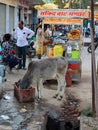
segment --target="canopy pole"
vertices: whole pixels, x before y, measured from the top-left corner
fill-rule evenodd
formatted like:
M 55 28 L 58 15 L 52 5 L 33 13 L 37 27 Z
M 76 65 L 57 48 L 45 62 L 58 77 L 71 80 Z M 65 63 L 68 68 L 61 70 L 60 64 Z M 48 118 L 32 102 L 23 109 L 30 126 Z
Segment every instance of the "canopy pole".
M 94 44 L 94 0 L 91 0 L 91 47 L 92 51 L 91 56 L 91 65 L 92 69 L 91 67 L 92 71 L 92 112 L 94 118 L 96 115 L 96 111 L 95 98 L 95 91 L 97 87 L 96 73 L 96 68 L 95 57 Z

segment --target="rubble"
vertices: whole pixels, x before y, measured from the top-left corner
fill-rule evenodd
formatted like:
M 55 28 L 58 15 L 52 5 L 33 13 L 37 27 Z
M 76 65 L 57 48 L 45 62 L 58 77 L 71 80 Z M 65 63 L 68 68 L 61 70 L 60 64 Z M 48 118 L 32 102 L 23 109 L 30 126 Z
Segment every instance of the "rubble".
M 71 130 L 74 129 L 72 130 L 76 129 L 79 130 L 80 126 L 80 113 L 79 108 L 80 104 L 79 106 L 80 100 L 75 98 L 75 96 L 70 93 L 67 93 L 66 97 L 66 101 L 65 98 L 62 102 L 60 110 L 60 118 L 59 119 L 62 129 L 66 128 L 66 129 Z M 63 123 L 63 127 L 62 125 Z
M 67 99 L 62 101 L 61 110 L 61 120 L 71 121 L 72 120 L 78 119 L 79 115 L 80 117 L 79 105 L 79 101 L 80 103 L 79 99 L 77 99 L 70 93 L 68 93 L 66 97 L 66 98 Z

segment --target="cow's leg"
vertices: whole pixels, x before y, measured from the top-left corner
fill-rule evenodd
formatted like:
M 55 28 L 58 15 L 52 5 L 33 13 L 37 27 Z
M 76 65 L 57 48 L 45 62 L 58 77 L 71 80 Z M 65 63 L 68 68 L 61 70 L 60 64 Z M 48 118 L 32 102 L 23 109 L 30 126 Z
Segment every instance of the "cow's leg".
M 42 93 L 43 81 L 41 78 L 37 83 L 38 95 L 39 100 L 42 96 Z
M 61 87 L 60 89 L 60 81 L 59 76 L 56 76 L 57 81 L 58 85 L 57 90 L 54 96 L 53 95 L 54 98 L 58 97 Z
M 57 98 L 60 100 L 61 100 L 64 94 L 66 85 L 65 75 L 60 75 L 59 78 L 59 85 L 58 83 L 59 86 L 58 87 L 60 91 L 59 90 L 59 94 Z

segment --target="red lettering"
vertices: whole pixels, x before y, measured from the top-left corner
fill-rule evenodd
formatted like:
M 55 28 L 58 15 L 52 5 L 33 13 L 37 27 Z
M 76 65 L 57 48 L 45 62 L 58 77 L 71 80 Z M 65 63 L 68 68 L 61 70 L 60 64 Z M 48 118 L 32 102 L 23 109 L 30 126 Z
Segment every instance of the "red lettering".
M 56 12 L 52 12 L 52 15 L 55 16 L 56 14 Z
M 60 16 L 66 16 L 67 14 L 67 12 L 58 12 L 57 15 Z
M 78 16 L 79 12 L 74 12 L 74 15 L 77 16 Z
M 61 12 L 58 12 L 57 15 L 60 16 L 61 14 Z
M 55 16 L 56 14 L 56 12 L 46 11 L 42 12 L 40 12 L 40 15 L 43 16 Z
M 83 12 L 69 12 L 69 16 L 77 17 L 82 16 L 82 17 L 86 14 Z
M 67 12 L 64 12 L 64 16 L 67 16 Z
M 74 12 L 69 12 L 69 16 L 73 16 Z
M 39 15 L 42 17 L 48 16 L 51 17 L 57 16 L 60 17 L 81 17 L 79 18 L 84 17 L 85 17 L 85 12 L 79 11 L 66 11 L 68 12 L 64 11 L 56 11 L 46 10 L 44 11 L 40 11 Z
M 82 16 L 85 16 L 85 12 L 82 12 Z
M 46 15 L 52 16 L 53 14 L 53 12 L 47 11 L 46 10 Z

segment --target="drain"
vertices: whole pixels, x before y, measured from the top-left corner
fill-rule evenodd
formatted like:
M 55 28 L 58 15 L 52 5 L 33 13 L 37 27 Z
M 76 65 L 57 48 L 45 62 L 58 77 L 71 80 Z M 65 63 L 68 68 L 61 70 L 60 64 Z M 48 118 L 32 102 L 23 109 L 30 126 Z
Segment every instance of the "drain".
M 61 121 L 58 119 L 54 119 L 52 115 L 52 117 L 49 115 L 48 115 L 46 127 L 46 130 L 80 130 L 80 121 L 79 120 L 71 121 Z

